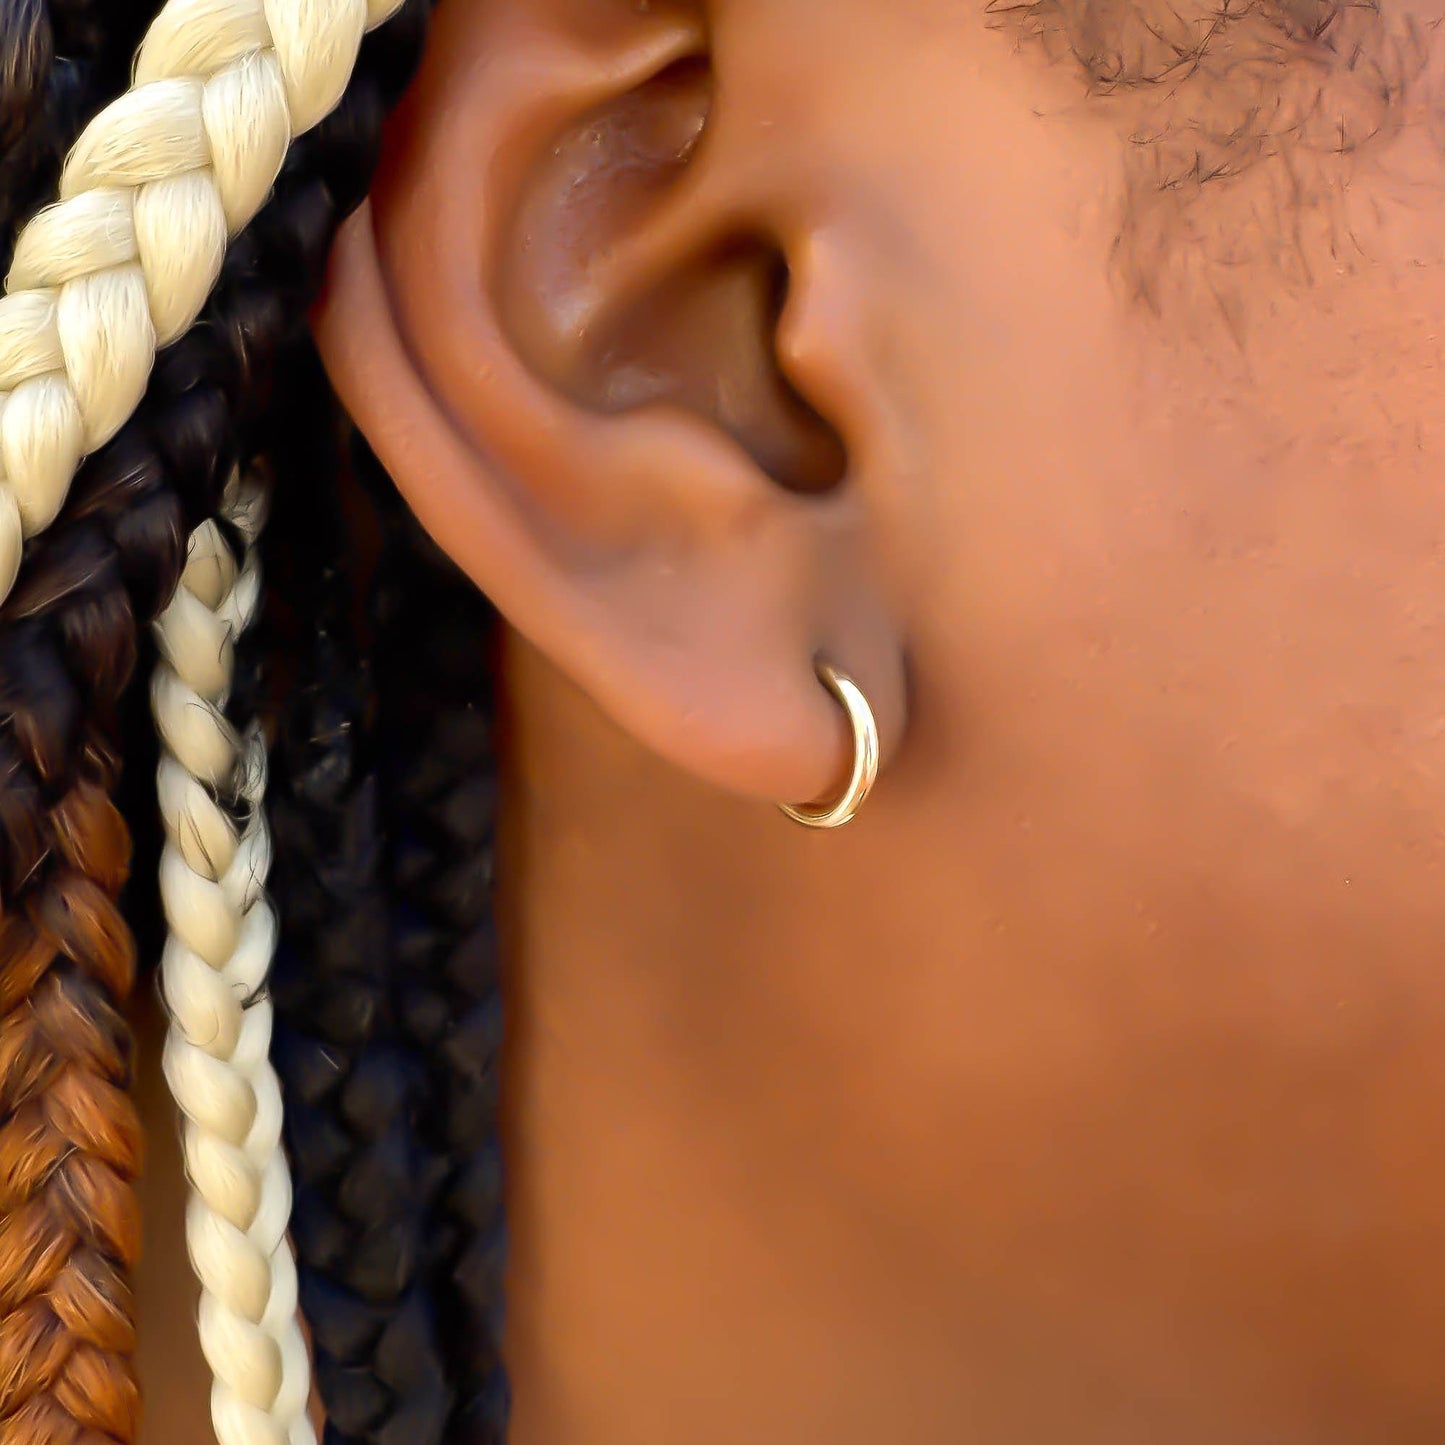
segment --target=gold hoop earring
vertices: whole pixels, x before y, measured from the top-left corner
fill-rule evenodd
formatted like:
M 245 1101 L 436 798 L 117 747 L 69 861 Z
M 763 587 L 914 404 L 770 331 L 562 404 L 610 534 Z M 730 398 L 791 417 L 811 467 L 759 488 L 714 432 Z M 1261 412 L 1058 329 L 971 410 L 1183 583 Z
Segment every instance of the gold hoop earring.
M 779 805 L 782 812 L 793 821 L 811 829 L 833 829 L 843 826 L 855 816 L 873 788 L 879 772 L 880 756 L 879 736 L 875 717 L 863 693 L 854 680 L 821 657 L 815 665 L 819 679 L 848 715 L 854 738 L 854 758 L 851 776 L 843 794 L 832 804 Z

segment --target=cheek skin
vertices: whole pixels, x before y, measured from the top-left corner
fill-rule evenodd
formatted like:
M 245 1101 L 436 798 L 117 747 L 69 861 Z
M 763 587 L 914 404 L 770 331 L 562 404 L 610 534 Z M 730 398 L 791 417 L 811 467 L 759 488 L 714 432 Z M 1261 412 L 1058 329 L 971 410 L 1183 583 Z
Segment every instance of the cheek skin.
M 1276 871 L 1298 865 L 1301 912 L 1340 909 L 1368 921 L 1373 877 L 1388 928 L 1412 893 L 1391 851 L 1389 868 L 1371 862 L 1385 837 L 1425 867 L 1445 813 L 1445 649 L 1441 649 L 1445 369 L 1441 365 L 1445 271 L 1381 260 L 1299 291 L 1263 264 L 1235 282 L 1251 323 L 1245 346 L 1199 311 L 1154 316 L 1122 296 L 1108 262 L 1118 204 L 1117 138 L 1049 109 L 1048 83 L 1003 48 L 964 83 L 913 103 L 922 134 L 1008 135 L 1009 146 L 961 143 L 939 171 L 940 149 L 890 136 L 890 154 L 921 158 L 857 188 L 870 202 L 849 219 L 875 338 L 886 337 L 893 405 L 921 458 L 894 543 L 916 646 L 916 684 L 971 742 L 950 749 L 984 784 L 1012 759 L 1035 777 L 1074 777 L 1110 826 L 1137 836 L 1130 875 L 1186 830 L 1194 839 L 1170 869 L 1207 866 L 1217 881 L 1262 865 L 1238 852 L 1241 828 L 1277 837 Z M 1422 872 L 1411 917 L 1444 918 Z M 1346 875 L 1354 895 L 1325 904 Z M 837 152 L 856 155 L 855 136 L 841 134 Z M 886 205 L 888 235 L 868 215 Z M 903 216 L 907 245 L 892 244 Z M 1445 198 L 1434 222 L 1445 233 Z
M 1021 1257 L 1046 1274 L 1049 1309 L 1093 1323 L 1106 1370 L 1129 1358 L 1186 1394 L 1197 1388 L 1247 1419 L 1377 1421 L 1391 1390 L 1440 1402 L 1426 1345 L 1445 1320 L 1406 1277 L 1417 1266 L 1445 1288 L 1427 1206 L 1445 1180 L 1426 1161 L 1445 1103 L 1445 1006 L 1437 981 L 1445 902 L 1439 883 L 1445 798 L 1442 374 L 1433 316 L 1445 315 L 1442 278 L 1379 261 L 1296 292 L 1264 264 L 1234 280 L 1252 327 L 1244 346 L 1202 313 L 1151 316 L 1127 303 L 1109 267 L 1120 171 L 1116 137 L 1058 111 L 1054 81 L 973 40 L 951 87 L 915 66 L 908 105 L 884 140 L 839 127 L 829 141 L 841 170 L 885 151 L 890 164 L 868 170 L 849 235 L 892 405 L 922 459 L 894 539 L 913 648 L 914 733 L 888 784 L 900 829 L 887 862 L 855 886 L 888 902 L 864 927 L 870 947 L 908 960 L 891 1086 L 872 1078 L 853 1103 L 921 1214 L 968 1196 L 970 1230 L 942 1245 L 972 1289 L 1018 1284 Z M 899 1157 L 898 1119 L 922 1115 L 930 1147 Z M 1319 1362 L 1334 1355 L 1350 1367 L 1332 1383 Z

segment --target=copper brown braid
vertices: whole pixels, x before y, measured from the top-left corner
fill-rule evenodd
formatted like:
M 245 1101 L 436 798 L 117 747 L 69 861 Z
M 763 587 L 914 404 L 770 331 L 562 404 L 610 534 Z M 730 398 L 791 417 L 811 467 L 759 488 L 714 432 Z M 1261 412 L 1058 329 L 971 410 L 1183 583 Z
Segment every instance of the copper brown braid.
M 141 1223 L 134 1188 L 141 1157 L 140 1124 L 129 1096 L 130 1038 L 117 1006 L 129 992 L 134 972 L 134 947 L 115 900 L 128 868 L 129 834 L 108 795 L 108 769 L 98 759 L 92 776 L 81 776 L 48 815 L 50 851 L 6 903 L 0 930 L 0 1357 L 0 1445 L 110 1445 L 135 1439 L 140 1402 L 132 1364 L 135 1336 L 128 1272 L 138 1256 Z M 6 786 L 27 787 L 13 737 L 6 737 Z

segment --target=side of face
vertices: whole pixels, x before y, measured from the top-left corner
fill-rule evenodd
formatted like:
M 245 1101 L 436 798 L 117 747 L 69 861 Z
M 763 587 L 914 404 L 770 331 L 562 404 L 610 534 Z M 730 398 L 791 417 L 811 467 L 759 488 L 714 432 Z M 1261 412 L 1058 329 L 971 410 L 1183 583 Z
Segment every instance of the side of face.
M 916 1239 L 920 1274 L 964 1333 L 1030 1310 L 1101 1375 L 1151 1381 L 1161 1400 L 1211 1400 L 1213 1439 L 1401 1440 L 1445 1418 L 1438 1366 L 1445 1270 L 1438 1234 L 1445 991 L 1438 986 L 1445 809 L 1445 171 L 1432 6 L 1263 5 L 1240 18 L 1106 3 L 990 9 L 965 0 L 725 0 L 601 6 L 570 0 L 444 6 L 420 87 L 392 140 L 386 180 L 342 247 L 319 333 L 340 390 L 425 521 L 532 645 L 636 742 L 683 774 L 761 800 L 826 792 L 844 743 L 807 663 L 822 644 L 878 699 L 889 754 L 877 796 L 845 847 L 807 856 L 729 811 L 717 847 L 758 859 L 756 876 L 727 867 L 762 943 L 808 916 L 843 997 L 819 998 L 806 1060 L 826 1077 L 830 1179 Z M 890 1027 L 864 1029 L 883 989 Z

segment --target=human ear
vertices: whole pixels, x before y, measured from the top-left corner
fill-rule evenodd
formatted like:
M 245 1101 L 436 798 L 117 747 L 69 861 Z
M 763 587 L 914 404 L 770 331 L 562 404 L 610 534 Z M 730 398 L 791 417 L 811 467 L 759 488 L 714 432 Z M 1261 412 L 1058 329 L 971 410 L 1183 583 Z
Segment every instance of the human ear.
M 859 377 L 843 366 L 821 223 L 796 201 L 786 161 L 769 164 L 746 84 L 724 85 L 702 3 L 599 7 L 588 0 L 497 0 L 440 8 L 421 77 L 393 127 L 373 198 L 340 235 L 315 329 L 335 387 L 423 524 L 514 625 L 622 725 L 671 762 L 726 789 L 788 803 L 830 796 L 848 771 L 854 743 L 844 716 L 814 671 L 820 657 L 855 677 L 877 716 L 885 761 L 905 727 L 904 646 L 878 562 L 881 499 L 863 460 L 870 441 L 858 418 Z

